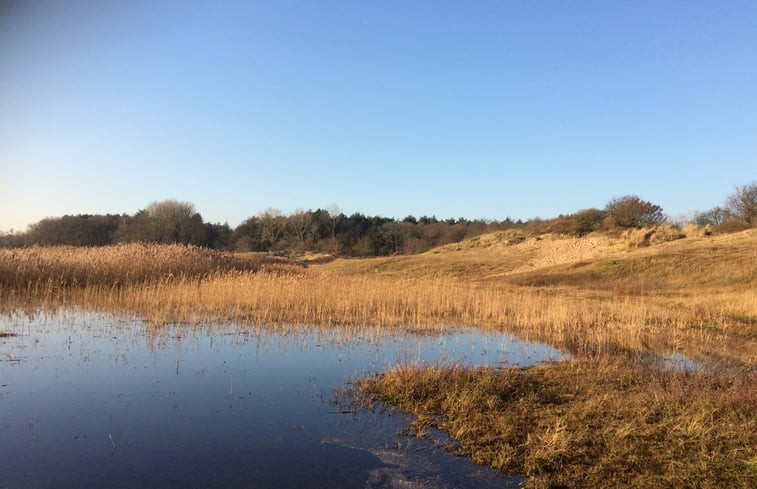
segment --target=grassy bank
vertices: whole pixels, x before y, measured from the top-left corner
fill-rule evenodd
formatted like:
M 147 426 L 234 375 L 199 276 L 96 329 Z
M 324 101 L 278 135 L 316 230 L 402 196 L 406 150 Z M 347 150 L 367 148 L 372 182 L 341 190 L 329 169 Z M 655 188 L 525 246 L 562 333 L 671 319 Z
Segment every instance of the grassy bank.
M 454 441 L 453 449 L 480 463 L 511 473 L 528 475 L 527 487 L 671 487 L 752 488 L 757 482 L 757 376 L 753 370 L 681 372 L 648 365 L 633 359 L 605 356 L 536 366 L 527 370 L 425 366 L 402 366 L 360 383 L 361 399 L 371 405 L 379 400 L 417 415 L 412 427 L 421 437 L 430 425 L 448 432 Z

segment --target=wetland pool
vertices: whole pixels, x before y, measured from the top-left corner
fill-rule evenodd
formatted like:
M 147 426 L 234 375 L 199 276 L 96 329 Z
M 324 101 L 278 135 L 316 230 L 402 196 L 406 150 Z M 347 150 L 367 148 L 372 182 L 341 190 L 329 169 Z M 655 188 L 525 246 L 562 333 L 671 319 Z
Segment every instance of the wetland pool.
M 449 452 L 429 441 L 400 434 L 410 420 L 405 414 L 346 409 L 335 401 L 336 394 L 353 377 L 381 372 L 401 362 L 459 362 L 469 365 L 525 365 L 562 358 L 559 351 L 546 345 L 473 328 L 429 333 L 391 333 L 372 328 L 312 327 L 247 328 L 231 325 L 194 327 L 166 326 L 155 331 L 139 320 L 73 313 L 30 319 L 16 317 L 0 319 L 0 385 L 0 489 L 129 487 L 134 488 L 376 488 L 380 487 L 489 488 L 517 487 L 522 478 L 502 475 Z

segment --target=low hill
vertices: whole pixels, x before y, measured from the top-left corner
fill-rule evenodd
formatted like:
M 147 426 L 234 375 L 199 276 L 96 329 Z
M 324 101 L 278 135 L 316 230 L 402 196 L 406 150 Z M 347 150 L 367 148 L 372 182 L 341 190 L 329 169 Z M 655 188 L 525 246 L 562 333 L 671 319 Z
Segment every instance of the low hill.
M 517 285 L 585 285 L 589 282 L 604 279 L 632 278 L 663 281 L 672 286 L 755 287 L 757 280 L 757 229 L 712 236 L 703 236 L 701 232 L 690 232 L 692 238 L 667 226 L 620 233 L 595 233 L 582 237 L 570 237 L 552 234 L 529 236 L 519 232 L 507 231 L 483 235 L 455 244 L 439 247 L 420 255 L 362 259 L 340 259 L 323 266 L 324 270 L 342 273 L 373 273 L 406 277 L 427 276 L 451 276 L 477 281 L 500 281 Z

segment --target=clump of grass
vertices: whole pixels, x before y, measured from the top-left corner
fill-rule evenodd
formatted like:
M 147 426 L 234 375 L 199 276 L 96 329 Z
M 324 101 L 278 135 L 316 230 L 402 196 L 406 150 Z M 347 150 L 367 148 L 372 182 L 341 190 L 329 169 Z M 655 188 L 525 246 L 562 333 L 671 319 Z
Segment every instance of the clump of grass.
M 650 227 L 626 231 L 623 235 L 623 239 L 626 243 L 627 247 L 631 249 L 649 246 L 685 238 L 688 236 L 685 233 L 673 226 L 668 224 L 663 224 Z
M 712 226 L 709 224 L 703 225 L 699 225 L 692 223 L 683 227 L 681 230 L 688 238 L 697 237 L 704 237 L 712 235 Z
M 754 487 L 757 482 L 757 373 L 749 369 L 727 372 L 706 371 L 688 372 L 652 368 L 637 361 L 617 355 L 595 357 L 535 366 L 526 370 L 418 365 L 400 366 L 378 376 L 359 381 L 357 399 L 372 407 L 376 402 L 387 403 L 415 414 L 420 421 L 411 426 L 422 430 L 432 425 L 449 433 L 457 452 L 469 456 L 477 463 L 528 476 L 526 487 Z

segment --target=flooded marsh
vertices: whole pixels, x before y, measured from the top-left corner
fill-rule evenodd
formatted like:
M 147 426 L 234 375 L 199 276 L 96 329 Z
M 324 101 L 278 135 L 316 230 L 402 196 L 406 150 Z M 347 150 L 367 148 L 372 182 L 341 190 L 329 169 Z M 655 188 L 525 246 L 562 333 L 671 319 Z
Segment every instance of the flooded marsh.
M 373 329 L 297 327 L 246 328 L 223 323 L 210 327 L 166 326 L 156 331 L 140 320 L 98 315 L 62 314 L 34 319 L 3 318 L 0 329 L 9 335 L 0 338 L 0 406 L 2 410 L 0 460 L 3 488 L 85 487 L 516 487 L 520 478 L 509 478 L 451 454 L 427 440 L 418 440 L 399 435 L 409 420 L 400 415 L 357 410 L 334 401 L 336 395 L 350 379 L 383 371 L 398 363 L 456 362 L 462 365 L 521 366 L 562 358 L 560 352 L 543 344 L 525 342 L 508 335 L 477 330 L 392 334 Z
M 751 232 L 644 250 L 510 274 L 524 260 L 507 245 L 499 251 L 477 249 L 374 260 L 345 260 L 315 265 L 250 254 L 230 254 L 182 246 L 132 245 L 98 249 L 38 248 L 0 251 L 0 480 L 0 488 L 87 487 L 538 487 L 561 484 L 571 487 L 753 487 L 757 480 L 757 400 L 754 271 L 756 234 Z M 458 458 L 436 444 L 468 456 Z

